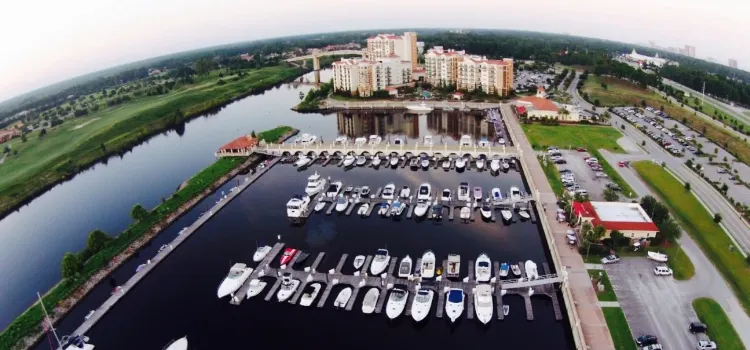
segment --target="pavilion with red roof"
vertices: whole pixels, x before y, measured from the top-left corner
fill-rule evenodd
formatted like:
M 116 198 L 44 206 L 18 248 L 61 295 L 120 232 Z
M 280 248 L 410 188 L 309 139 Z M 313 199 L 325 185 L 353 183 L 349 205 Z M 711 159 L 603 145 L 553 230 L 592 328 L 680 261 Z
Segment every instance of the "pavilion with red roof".
M 598 226 L 602 226 L 607 230 L 603 238 L 608 238 L 613 230 L 621 232 L 624 236 L 633 240 L 639 240 L 655 237 L 659 229 L 649 216 L 638 203 L 620 202 L 599 202 L 590 201 L 586 202 L 573 202 L 573 211 L 579 218 L 580 222 L 590 222 L 594 227 Z
M 248 135 L 243 135 L 222 146 L 217 152 L 216 155 L 218 157 L 231 156 L 248 156 L 252 152 L 252 148 L 258 145 L 259 142 L 257 138 L 253 138 L 252 136 Z

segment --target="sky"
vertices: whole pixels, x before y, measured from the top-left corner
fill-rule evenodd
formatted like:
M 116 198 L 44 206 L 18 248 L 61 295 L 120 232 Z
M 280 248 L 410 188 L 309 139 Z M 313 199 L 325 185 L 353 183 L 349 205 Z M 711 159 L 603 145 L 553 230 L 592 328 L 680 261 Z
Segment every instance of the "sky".
M 744 45 L 749 30 L 743 19 L 750 11 L 750 2 L 731 0 L 630 0 L 626 2 L 591 0 L 504 1 L 500 0 L 423 1 L 419 0 L 199 0 L 68 0 L 12 0 L 3 4 L 0 21 L 0 101 L 60 81 L 91 72 L 129 62 L 181 51 L 241 41 L 298 34 L 362 29 L 438 27 L 510 29 L 569 34 L 643 44 L 653 41 L 658 45 L 680 47 L 688 44 L 696 47 L 696 57 L 714 57 L 718 63 L 726 64 L 728 58 L 738 59 L 740 68 L 750 69 L 750 45 Z

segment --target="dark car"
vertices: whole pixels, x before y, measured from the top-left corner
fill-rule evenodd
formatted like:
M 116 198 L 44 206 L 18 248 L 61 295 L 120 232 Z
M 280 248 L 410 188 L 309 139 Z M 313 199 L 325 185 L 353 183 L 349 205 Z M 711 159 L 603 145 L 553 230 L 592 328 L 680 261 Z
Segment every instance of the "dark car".
M 705 333 L 707 330 L 707 326 L 704 324 L 700 322 L 692 322 L 689 327 L 689 331 L 692 333 Z
M 554 161 L 557 164 L 567 164 L 566 160 L 561 158 Z
M 658 342 L 658 340 L 656 336 L 652 335 L 644 335 L 637 337 L 635 340 L 638 346 L 645 346 L 655 344 L 659 343 Z

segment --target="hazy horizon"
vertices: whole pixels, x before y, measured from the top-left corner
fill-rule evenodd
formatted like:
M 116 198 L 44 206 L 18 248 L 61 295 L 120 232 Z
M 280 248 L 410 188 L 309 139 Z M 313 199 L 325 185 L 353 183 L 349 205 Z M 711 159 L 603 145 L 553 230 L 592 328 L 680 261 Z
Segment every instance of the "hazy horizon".
M 498 4 L 487 0 L 465 0 L 460 7 L 446 7 L 451 4 L 425 1 L 403 2 L 392 0 L 344 0 L 309 2 L 298 0 L 289 0 L 273 3 L 253 4 L 235 0 L 196 1 L 163 0 L 156 3 L 140 0 L 123 3 L 110 0 L 79 0 L 74 4 L 41 0 L 6 4 L 7 12 L 14 14 L 0 23 L 0 45 L 11 54 L 0 55 L 0 102 L 42 87 L 100 70 L 167 54 L 238 42 L 311 33 L 392 28 L 458 28 L 523 30 L 590 37 L 643 45 L 651 41 L 662 47 L 696 47 L 696 58 L 714 57 L 717 63 L 726 65 L 729 58 L 737 59 L 741 69 L 750 66 L 750 47 L 734 44 L 743 41 L 743 14 L 750 13 L 750 4 L 721 0 L 712 2 L 667 0 L 655 3 L 644 0 L 636 0 L 616 5 L 588 0 L 570 0 L 564 3 L 546 2 Z

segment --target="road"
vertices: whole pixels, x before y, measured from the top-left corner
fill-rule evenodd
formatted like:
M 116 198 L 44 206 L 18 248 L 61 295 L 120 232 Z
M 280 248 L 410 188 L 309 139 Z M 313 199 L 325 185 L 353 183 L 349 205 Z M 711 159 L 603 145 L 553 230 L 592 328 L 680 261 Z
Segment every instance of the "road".
M 720 101 L 709 96 L 705 96 L 705 100 L 710 103 L 716 106 L 720 110 L 746 123 L 750 123 L 750 116 L 746 115 L 741 112 L 736 110 L 736 107 L 732 107 Z M 701 96 L 701 93 L 676 82 L 672 81 L 668 79 L 662 78 L 662 82 L 673 87 L 684 91 L 688 93 L 693 97 Z

